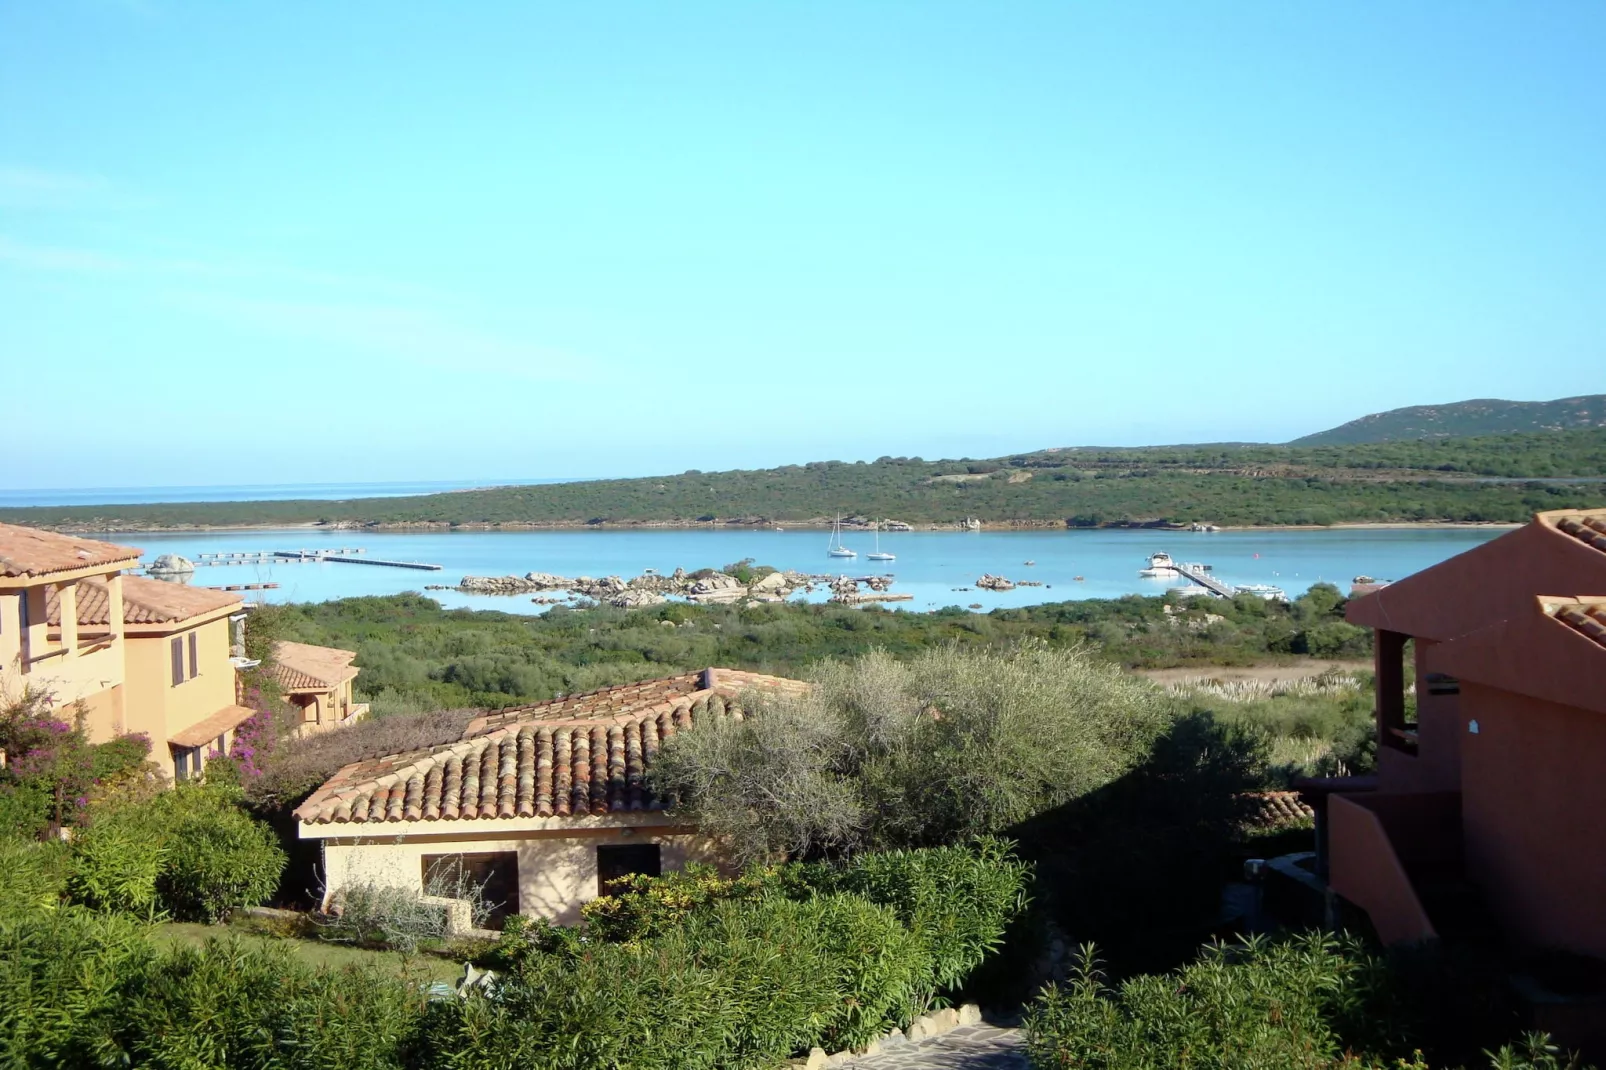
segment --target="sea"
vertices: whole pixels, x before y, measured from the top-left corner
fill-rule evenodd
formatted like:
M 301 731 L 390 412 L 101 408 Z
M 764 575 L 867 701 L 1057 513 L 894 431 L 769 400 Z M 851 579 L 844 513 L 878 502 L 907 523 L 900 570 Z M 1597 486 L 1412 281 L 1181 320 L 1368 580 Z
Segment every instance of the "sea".
M 1233 584 L 1271 584 L 1295 597 L 1316 582 L 1331 582 L 1345 591 L 1356 576 L 1397 580 L 1504 533 L 1497 527 L 1432 527 L 1410 528 L 1255 529 L 1197 533 L 1149 530 L 921 531 L 880 534 L 880 548 L 897 556 L 893 562 L 870 562 L 863 556 L 874 548 L 874 536 L 865 530 L 844 532 L 843 542 L 861 555 L 856 560 L 827 557 L 828 531 L 706 528 L 465 532 L 322 532 L 308 529 L 119 534 L 114 541 L 143 548 L 146 560 L 172 552 L 197 562 L 194 585 L 274 583 L 278 588 L 244 593 L 247 601 L 296 602 L 423 591 L 426 585 L 455 585 L 465 576 L 522 575 L 533 570 L 568 576 L 636 576 L 649 567 L 662 572 L 716 568 L 743 560 L 813 574 L 892 575 L 891 591 L 914 597 L 888 607 L 923 612 L 953 605 L 980 611 L 1058 601 L 1163 593 L 1188 581 L 1140 578 L 1151 553 L 1165 551 L 1179 561 L 1209 563 L 1215 576 Z M 362 558 L 439 564 L 437 572 L 335 561 L 211 564 L 202 554 L 335 549 L 360 550 Z M 492 596 L 446 590 L 425 592 L 445 606 L 533 614 L 547 610 L 528 595 Z M 974 586 L 983 573 L 1042 584 L 999 593 Z M 822 587 L 793 597 L 820 602 L 830 594 Z

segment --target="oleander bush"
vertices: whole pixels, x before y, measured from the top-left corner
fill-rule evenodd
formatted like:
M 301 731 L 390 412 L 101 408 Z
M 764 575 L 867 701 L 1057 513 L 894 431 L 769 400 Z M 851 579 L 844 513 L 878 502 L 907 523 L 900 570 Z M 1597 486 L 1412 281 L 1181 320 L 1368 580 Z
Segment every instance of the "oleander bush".
M 143 801 L 119 806 L 102 813 L 74 842 L 74 873 L 69 887 L 76 900 L 94 908 L 149 913 L 159 909 L 180 920 L 218 922 L 235 908 L 262 903 L 275 891 L 286 858 L 270 828 L 246 813 L 237 788 L 210 784 L 183 784 Z
M 451 1030 L 431 1037 L 443 1066 L 464 1069 L 512 1065 L 555 1070 L 600 1067 L 662 1068 L 767 1065 L 816 1043 L 836 1048 L 858 1045 L 910 1017 L 930 976 L 930 959 L 918 938 L 888 909 L 850 895 L 823 895 L 804 902 L 767 894 L 749 899 L 719 901 L 652 939 L 613 944 L 572 945 L 559 952 L 532 955 L 500 978 L 490 998 L 466 1000 Z
M 1030 1006 L 1026 1019 L 1029 1056 L 1036 1070 L 1429 1070 L 1429 1063 L 1411 1045 L 1420 1026 L 1404 976 L 1352 938 L 1309 933 L 1276 940 L 1245 938 L 1234 944 L 1209 944 L 1194 963 L 1167 974 L 1140 975 L 1112 985 L 1101 971 L 1093 945 L 1084 945 L 1069 981 L 1046 988 Z M 1581 1065 L 1562 1056 L 1543 1034 L 1530 1034 L 1517 1044 L 1482 1053 L 1493 1070 L 1564 1070 Z
M 960 983 L 997 945 L 1022 904 L 1029 873 L 1001 840 L 981 839 L 961 846 L 858 856 L 844 863 L 753 867 L 739 877 L 723 877 L 706 867 L 656 878 L 634 877 L 629 890 L 588 905 L 580 931 L 561 931 L 542 924 L 512 924 L 487 962 L 504 973 L 490 1000 L 466 1003 L 442 1057 L 453 1067 L 730 1066 L 762 1065 L 817 1044 L 831 1050 L 856 1047 L 922 1013 Z
M 420 987 L 367 969 L 318 970 L 299 962 L 286 949 L 215 938 L 200 946 L 157 950 L 145 926 L 130 917 L 69 907 L 58 911 L 0 915 L 0 1064 L 10 1067 L 212 1067 L 257 1070 L 386 1070 L 411 1065 L 410 1052 L 419 1045 L 425 1005 Z
M 13 837 L 0 837 L 0 918 L 31 912 L 55 909 L 65 894 L 70 875 L 71 865 L 67 847 L 59 842 L 39 843 Z
M 72 845 L 72 871 L 67 888 L 73 901 L 96 910 L 130 913 L 154 918 L 159 908 L 158 884 L 167 858 L 167 838 L 131 821 L 104 821 L 91 826 L 75 838 Z

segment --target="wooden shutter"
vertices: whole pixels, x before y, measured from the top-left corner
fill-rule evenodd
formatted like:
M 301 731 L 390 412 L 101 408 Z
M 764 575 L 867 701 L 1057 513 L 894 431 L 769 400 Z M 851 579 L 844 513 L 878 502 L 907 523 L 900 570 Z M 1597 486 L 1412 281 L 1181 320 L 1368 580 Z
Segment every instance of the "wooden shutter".
M 184 668 L 184 653 L 182 637 L 176 636 L 171 639 L 170 646 L 172 685 L 176 686 L 185 681 Z
M 188 635 L 189 677 L 193 678 L 198 675 L 198 633 L 192 630 Z

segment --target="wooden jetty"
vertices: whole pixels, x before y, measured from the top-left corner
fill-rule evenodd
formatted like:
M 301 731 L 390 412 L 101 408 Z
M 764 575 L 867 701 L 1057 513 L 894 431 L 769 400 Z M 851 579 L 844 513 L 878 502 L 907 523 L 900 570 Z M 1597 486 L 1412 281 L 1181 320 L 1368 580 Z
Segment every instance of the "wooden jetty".
M 386 560 L 362 556 L 353 556 L 328 552 L 320 550 L 308 550 L 274 551 L 274 557 L 279 560 L 321 563 L 344 563 L 434 571 L 441 571 L 444 566 L 437 564 Z
M 197 554 L 197 559 L 212 562 L 225 562 L 235 560 L 272 559 L 279 552 L 264 550 L 203 553 Z M 298 552 L 305 554 L 342 555 L 354 555 L 366 553 L 365 548 L 324 548 L 316 550 L 303 550 Z

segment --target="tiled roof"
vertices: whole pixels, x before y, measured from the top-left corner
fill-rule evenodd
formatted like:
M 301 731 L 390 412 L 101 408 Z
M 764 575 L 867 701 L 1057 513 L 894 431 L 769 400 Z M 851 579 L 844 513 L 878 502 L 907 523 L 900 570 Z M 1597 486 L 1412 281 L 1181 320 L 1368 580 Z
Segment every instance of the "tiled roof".
M 1552 514 L 1555 528 L 1599 550 L 1606 552 L 1606 511 L 1590 511 L 1567 514 Z
M 471 725 L 463 740 L 450 746 L 355 763 L 341 770 L 294 812 L 305 824 L 483 820 L 498 818 L 578 817 L 665 809 L 665 804 L 648 786 L 645 778 L 662 740 L 699 722 L 743 717 L 740 694 L 757 688 L 794 692 L 807 689 L 802 682 L 718 669 L 576 696 L 499 715 L 508 719 L 490 727 Z M 621 691 L 660 699 L 647 705 L 637 701 L 621 706 Z M 685 691 L 687 680 L 713 685 Z
M 285 641 L 275 644 L 274 653 L 273 678 L 285 691 L 327 691 L 358 675 L 360 669 L 350 664 L 357 654 L 353 651 Z
M 1247 805 L 1247 824 L 1262 828 L 1272 828 L 1299 823 L 1314 818 L 1314 810 L 1302 800 L 1298 791 L 1268 791 L 1246 794 L 1240 797 Z
M 123 581 L 123 619 L 126 624 L 159 624 L 179 621 L 242 604 L 242 595 L 188 586 L 135 576 L 124 576 Z M 106 626 L 110 623 L 108 588 L 104 580 L 92 578 L 78 581 L 76 591 L 78 624 Z M 48 624 L 58 627 L 61 622 L 59 593 L 53 589 L 46 594 Z
M 64 535 L 38 529 L 0 524 L 0 578 L 31 578 L 98 565 L 126 561 L 131 565 L 143 553 L 139 549 Z
M 1602 646 L 1606 648 L 1606 603 L 1600 602 L 1553 606 L 1552 613 L 1556 620 L 1567 625 Z
M 539 720 L 625 718 L 642 710 L 657 707 L 704 690 L 733 695 L 747 689 L 806 690 L 803 682 L 738 670 L 710 668 L 675 676 L 617 686 L 531 705 L 506 709 L 472 720 L 465 732 L 465 738 L 482 734 L 512 724 Z
M 199 722 L 184 729 L 170 738 L 170 744 L 182 747 L 198 747 L 213 742 L 222 734 L 237 727 L 258 712 L 248 707 L 230 705 L 223 708 Z

